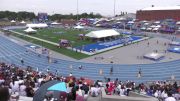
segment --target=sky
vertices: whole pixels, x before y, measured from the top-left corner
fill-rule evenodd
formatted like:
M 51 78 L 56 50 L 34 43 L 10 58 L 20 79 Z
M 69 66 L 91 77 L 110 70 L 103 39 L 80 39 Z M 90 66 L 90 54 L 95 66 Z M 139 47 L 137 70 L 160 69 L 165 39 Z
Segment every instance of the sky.
M 26 11 L 35 12 L 36 14 L 39 12 L 45 12 L 49 14 L 56 14 L 54 13 L 63 14 L 69 14 L 71 13 L 76 14 L 77 12 L 77 0 L 0 0 L 0 11 L 6 11 L 4 10 L 15 11 Z M 150 5 L 159 6 L 173 6 L 180 5 L 180 0 L 116 0 L 116 7 L 115 5 L 116 10 L 116 14 L 120 14 L 121 10 L 122 11 L 130 13 L 134 13 L 138 10 L 148 7 L 152 6 Z M 113 15 L 114 15 L 114 0 L 78 0 L 79 2 L 79 13 L 84 13 L 84 12 L 88 13 L 92 12 L 97 13 L 108 16 Z

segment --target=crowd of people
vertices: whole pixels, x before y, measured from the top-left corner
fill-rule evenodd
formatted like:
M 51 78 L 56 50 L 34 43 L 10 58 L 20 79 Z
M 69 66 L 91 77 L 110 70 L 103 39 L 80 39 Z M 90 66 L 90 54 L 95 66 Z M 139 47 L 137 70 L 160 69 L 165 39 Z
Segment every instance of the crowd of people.
M 110 78 L 106 78 L 107 82 L 104 86 L 102 82 L 103 81 L 89 82 L 85 81 L 85 78 L 76 79 L 71 72 L 68 77 L 59 76 L 50 72 L 51 71 L 46 71 L 46 73 L 44 73 L 37 71 L 32 70 L 32 67 L 27 66 L 29 67 L 23 69 L 12 64 L 10 64 L 0 63 L 0 101 L 8 101 L 8 99 L 18 98 L 17 97 L 17 96 L 21 96 L 32 97 L 35 95 L 35 91 L 40 88 L 43 84 L 52 80 L 57 80 L 61 82 L 65 82 L 66 83 L 67 91 L 66 93 L 62 95 L 61 99 L 64 99 L 61 101 L 72 101 L 70 100 L 79 101 L 86 101 L 88 97 L 89 96 L 96 97 L 100 95 L 101 93 L 101 87 L 105 87 L 105 91 L 107 95 L 111 95 L 128 96 L 130 91 L 139 91 L 139 93 L 148 95 L 156 97 L 161 100 L 170 101 L 168 100 L 164 100 L 170 97 L 174 98 L 179 99 L 180 87 L 179 88 L 176 82 L 172 85 L 166 82 L 160 83 L 162 82 L 157 82 L 152 84 L 148 86 L 142 83 L 137 86 L 136 86 L 135 82 L 129 81 L 123 82 L 117 79 L 114 81 L 110 80 Z M 47 93 L 44 97 L 45 101 L 51 101 L 53 97 L 49 96 L 49 92 L 47 92 Z M 82 67 L 81 65 L 80 68 Z
M 172 84 L 168 82 L 156 82 L 152 84 L 149 86 L 149 89 L 147 89 L 147 94 L 151 96 L 153 96 L 161 100 L 162 101 L 163 101 L 169 97 L 175 97 L 170 99 L 174 99 L 179 100 L 180 98 L 180 87 L 178 87 L 177 82 L 174 82 L 174 84 Z M 170 101 L 169 99 L 168 101 Z
M 135 84 L 135 82 L 129 81 L 124 82 L 120 81 L 117 78 L 115 81 L 111 81 L 109 78 L 107 79 L 108 81 L 105 88 L 107 94 L 110 95 L 116 95 L 125 96 L 129 96 L 129 92 L 132 91 L 145 95 L 146 95 L 158 98 L 161 101 L 176 101 L 180 100 L 180 86 L 177 85 L 177 82 L 174 82 L 174 84 L 172 84 L 169 82 L 163 82 L 157 81 L 159 82 L 154 82 L 151 84 L 146 84 L 142 83 L 138 85 Z
M 109 77 L 107 80 L 108 82 L 106 84 L 105 90 L 108 95 L 116 95 L 125 96 L 129 96 L 129 92 L 135 89 L 135 82 L 129 81 L 124 82 L 120 81 L 117 79 L 115 81 L 111 81 Z
M 35 91 L 40 88 L 43 84 L 52 80 L 57 80 L 61 82 L 65 82 L 67 87 L 67 91 L 65 95 L 63 95 L 63 97 L 64 101 L 68 101 L 72 100 L 77 101 L 85 101 L 89 95 L 96 97 L 97 96 L 100 94 L 100 88 L 99 81 L 95 83 L 91 82 L 85 82 L 85 79 L 83 78 L 77 79 L 70 73 L 69 77 L 57 76 L 59 75 L 54 74 L 49 71 L 46 72 L 48 73 L 44 73 L 32 70 L 32 67 L 29 67 L 29 66 L 25 69 L 23 69 L 14 65 L 10 64 L 0 63 L 0 101 L 8 101 L 8 99 L 17 98 L 17 96 L 21 96 L 32 97 L 35 95 Z M 46 101 L 50 100 L 45 94 L 44 98 Z

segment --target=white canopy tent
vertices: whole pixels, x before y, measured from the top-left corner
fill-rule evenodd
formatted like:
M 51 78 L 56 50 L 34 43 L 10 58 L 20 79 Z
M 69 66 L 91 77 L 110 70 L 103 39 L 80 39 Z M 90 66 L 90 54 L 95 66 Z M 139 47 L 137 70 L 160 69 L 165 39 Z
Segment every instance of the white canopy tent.
M 60 25 L 62 23 L 52 22 L 51 25 Z
M 38 32 L 30 27 L 28 28 L 25 30 L 23 30 L 27 33 L 33 33 Z
M 15 20 L 11 20 L 11 23 L 15 23 L 16 21 Z
M 27 24 L 26 27 L 37 28 L 45 28 L 49 26 L 45 23 L 40 23 L 38 24 Z
M 22 20 L 20 23 L 23 24 L 27 23 L 26 22 Z
M 113 36 L 117 36 L 121 34 L 116 31 L 111 29 L 109 30 L 104 30 L 96 31 L 92 31 L 89 33 L 84 36 L 86 36 L 92 38 L 103 38 Z
M 79 25 L 74 27 L 76 29 L 83 29 L 84 27 Z

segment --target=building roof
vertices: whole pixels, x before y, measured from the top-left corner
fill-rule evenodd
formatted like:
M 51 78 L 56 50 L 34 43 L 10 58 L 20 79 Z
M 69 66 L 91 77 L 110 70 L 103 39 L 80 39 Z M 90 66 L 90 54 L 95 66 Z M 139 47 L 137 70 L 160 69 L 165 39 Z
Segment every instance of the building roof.
M 164 7 L 148 7 L 140 10 L 146 11 L 157 10 L 180 10 L 180 6 L 168 6 Z
M 37 24 L 27 24 L 26 27 L 37 28 L 44 28 L 49 26 L 45 23 L 39 23 Z

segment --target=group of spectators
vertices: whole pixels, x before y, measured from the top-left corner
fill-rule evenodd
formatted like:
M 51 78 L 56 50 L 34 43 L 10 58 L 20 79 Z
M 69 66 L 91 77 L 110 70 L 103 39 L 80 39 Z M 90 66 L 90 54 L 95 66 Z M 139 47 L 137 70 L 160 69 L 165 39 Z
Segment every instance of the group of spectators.
M 106 94 L 111 95 L 116 95 L 125 96 L 129 96 L 129 92 L 135 89 L 135 82 L 129 81 L 124 82 L 120 81 L 117 79 L 115 81 L 111 81 L 109 77 L 108 79 L 108 82 L 106 84 L 106 89 L 105 87 Z
M 42 83 L 43 78 L 45 78 L 45 75 L 37 75 L 38 72 L 32 71 L 32 68 L 28 66 L 26 69 L 21 69 L 18 67 L 14 65 L 10 64 L 0 63 L 0 92 L 3 92 L 0 94 L 0 101 L 8 101 L 4 99 L 11 98 L 12 98 L 11 95 L 16 96 L 18 95 L 19 96 L 33 97 L 34 95 L 34 93 Z M 6 96 L 1 95 L 4 92 L 6 92 Z
M 88 96 L 96 97 L 100 95 L 101 93 L 101 87 L 105 87 L 106 94 L 111 95 L 129 96 L 129 92 L 132 91 L 137 91 L 142 94 L 146 94 L 147 95 L 156 97 L 159 99 L 167 101 L 169 100 L 164 100 L 170 97 L 178 99 L 180 98 L 180 87 L 178 87 L 177 83 L 171 84 L 167 82 L 158 82 L 148 85 L 146 85 L 142 83 L 137 86 L 136 86 L 135 82 L 129 81 L 123 82 L 117 79 L 113 81 L 110 80 L 110 78 L 107 78 L 107 82 L 104 86 L 102 82 L 103 81 L 97 81 L 94 83 L 86 82 L 84 78 L 77 79 L 72 75 L 74 74 L 70 73 L 69 77 L 57 76 L 59 75 L 54 74 L 49 71 L 46 72 L 48 73 L 43 73 L 38 71 L 34 71 L 33 72 L 32 67 L 23 68 L 23 69 L 11 64 L 0 63 L 0 101 L 8 101 L 9 98 L 13 98 L 14 95 L 30 97 L 34 97 L 35 91 L 45 83 L 52 80 L 57 80 L 61 82 L 65 82 L 66 83 L 67 91 L 61 98 L 65 101 L 75 100 L 73 101 L 83 101 L 87 100 Z M 51 100 L 45 95 L 44 98 L 47 101 Z M 82 67 L 81 65 L 80 68 Z M 174 101 L 176 100 L 171 100 Z
M 164 100 L 167 99 L 169 97 L 173 97 L 168 99 L 173 99 L 180 100 L 180 87 L 178 87 L 177 82 L 174 82 L 174 84 L 172 84 L 168 82 L 153 82 L 155 83 L 151 84 L 147 90 L 147 94 L 151 96 L 153 96 L 161 100 L 162 101 L 171 101 L 169 100 Z
M 114 95 L 125 96 L 129 96 L 129 92 L 132 91 L 145 95 L 152 96 L 157 98 L 161 101 L 176 101 L 180 100 L 180 86 L 177 85 L 177 82 L 174 82 L 174 84 L 172 84 L 169 82 L 163 82 L 157 81 L 159 82 L 154 82 L 151 84 L 147 84 L 145 85 L 144 83 L 140 83 L 140 84 L 136 86 L 135 82 L 129 81 L 124 82 L 120 81 L 117 78 L 115 81 L 111 81 L 108 77 L 108 83 L 107 81 L 105 90 L 107 95 Z
M 84 82 L 84 78 L 78 79 L 75 78 L 72 74 L 72 73 L 66 78 L 62 76 L 59 76 L 50 72 L 51 71 L 47 71 L 47 73 L 44 73 L 32 70 L 32 67 L 23 68 L 23 69 L 11 64 L 0 63 L 0 101 L 8 101 L 9 99 L 18 98 L 19 96 L 32 97 L 35 95 L 35 91 L 40 88 L 43 84 L 52 80 L 57 80 L 61 82 L 65 82 L 67 87 L 67 91 L 65 95 L 63 96 L 62 101 L 68 101 L 72 100 L 77 101 L 85 101 L 89 95 L 94 97 L 99 96 L 100 92 L 100 86 L 102 86 L 102 83 L 98 83 L 100 82 L 98 81 L 95 83 Z M 51 99 L 46 97 L 46 95 L 45 94 L 44 98 L 46 101 Z

